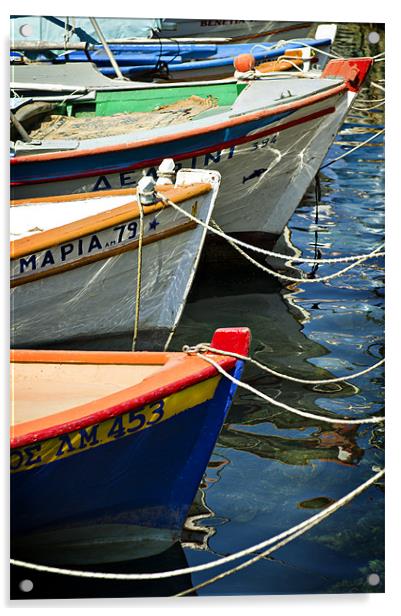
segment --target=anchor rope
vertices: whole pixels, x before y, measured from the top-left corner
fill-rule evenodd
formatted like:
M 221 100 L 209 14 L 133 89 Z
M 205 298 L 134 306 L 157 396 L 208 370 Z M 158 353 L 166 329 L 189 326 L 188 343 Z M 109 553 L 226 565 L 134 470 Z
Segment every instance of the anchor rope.
M 239 354 L 234 352 L 226 351 L 212 347 L 207 343 L 201 343 L 194 347 L 184 346 L 182 350 L 187 353 L 208 352 L 224 355 L 238 359 L 256 366 L 260 369 L 282 379 L 298 383 L 315 385 L 318 384 L 329 384 L 344 381 L 352 380 L 368 373 L 379 367 L 385 363 L 385 359 L 381 359 L 373 365 L 366 368 L 358 372 L 349 375 L 327 379 L 318 379 L 316 380 L 304 379 L 281 373 L 258 361 L 250 357 Z
M 211 358 L 202 354 L 194 346 L 194 350 L 190 348 L 188 352 L 195 355 L 215 367 L 217 371 L 239 387 L 248 391 L 272 405 L 283 409 L 289 412 L 305 418 L 321 422 L 333 424 L 350 425 L 375 424 L 385 422 L 385 416 L 373 416 L 361 419 L 334 418 L 316 414 L 301 410 L 293 407 L 274 399 L 248 384 L 237 379 L 226 371 L 216 362 Z
M 144 217 L 143 206 L 141 201 L 141 197 L 139 189 L 137 189 L 137 202 L 139 209 L 139 231 L 138 246 L 137 269 L 137 280 L 135 300 L 135 313 L 132 346 L 132 351 L 135 351 L 139 327 L 140 304 L 141 300 L 142 267 L 143 238 L 144 222 Z
M 322 259 L 298 257 L 292 256 L 271 251 L 252 245 L 231 236 L 223 232 L 204 222 L 183 209 L 175 203 L 160 193 L 156 193 L 157 198 L 161 200 L 164 204 L 169 205 L 174 208 L 188 218 L 215 234 L 240 246 L 267 256 L 283 259 L 286 261 L 302 263 L 321 264 L 332 263 L 330 264 L 351 262 L 368 259 L 385 255 L 385 252 L 381 250 L 384 246 L 384 242 L 371 252 L 367 254 L 336 258 L 328 258 Z
M 338 501 L 318 514 L 309 519 L 308 522 L 301 527 L 293 527 L 293 532 L 285 537 L 275 545 L 246 561 L 233 568 L 228 570 L 186 590 L 176 594 L 177 597 L 185 596 L 193 592 L 220 580 L 249 566 L 266 557 L 292 541 L 312 528 L 334 513 L 339 509 L 347 504 L 354 498 L 360 494 L 385 474 L 384 468 L 366 482 Z
M 382 469 L 368 480 L 322 511 L 287 530 L 277 535 L 250 547 L 213 561 L 190 567 L 154 573 L 134 573 L 130 574 L 122 573 L 116 573 L 94 572 L 82 570 L 73 570 L 31 563 L 15 559 L 10 559 L 10 564 L 33 570 L 75 577 L 99 579 L 126 580 L 162 579 L 199 572 L 219 566 L 256 552 L 283 539 L 293 534 L 306 527 L 307 529 L 314 522 L 319 522 L 350 502 L 354 498 L 372 485 L 385 474 L 385 469 Z

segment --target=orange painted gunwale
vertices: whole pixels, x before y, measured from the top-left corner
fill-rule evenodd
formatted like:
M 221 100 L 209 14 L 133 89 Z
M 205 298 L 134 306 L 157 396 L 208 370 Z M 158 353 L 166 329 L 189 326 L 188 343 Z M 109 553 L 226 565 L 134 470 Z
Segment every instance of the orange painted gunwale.
M 75 239 L 84 236 L 101 231 L 109 227 L 131 220 L 139 218 L 140 213 L 136 200 L 127 204 L 51 229 L 29 236 L 10 241 L 10 258 L 14 259 L 46 249 Z M 213 187 L 208 183 L 195 183 L 187 186 L 173 187 L 164 187 L 160 192 L 165 196 L 176 203 L 181 203 L 190 199 L 198 197 L 209 192 Z M 159 211 L 167 207 L 161 201 L 146 207 L 145 215 Z M 32 203 L 29 199 L 25 203 Z M 90 193 L 98 196 L 98 193 Z M 55 201 L 60 200 L 59 196 Z
M 214 376 L 218 373 L 215 368 L 198 357 L 184 353 L 137 352 L 133 353 L 86 351 L 74 351 L 12 350 L 11 355 L 11 363 L 78 363 L 82 364 L 97 363 L 114 365 L 127 363 L 136 364 L 163 364 L 160 370 L 134 385 L 109 395 L 49 416 L 11 426 L 11 447 L 17 447 L 49 438 L 102 421 L 132 409 L 157 400 Z M 209 353 L 211 357 L 227 370 L 235 365 L 235 358 Z

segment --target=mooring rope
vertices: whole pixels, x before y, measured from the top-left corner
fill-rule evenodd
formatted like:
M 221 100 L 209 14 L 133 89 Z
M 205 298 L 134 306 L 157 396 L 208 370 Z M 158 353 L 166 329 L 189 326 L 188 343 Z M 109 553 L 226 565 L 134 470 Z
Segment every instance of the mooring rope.
M 350 502 L 354 498 L 373 484 L 384 475 L 386 469 L 382 469 L 371 478 L 343 497 L 322 511 L 295 526 L 275 536 L 250 547 L 213 561 L 196 566 L 173 570 L 154 573 L 134 573 L 130 574 L 122 573 L 109 573 L 67 569 L 31 563 L 15 559 L 9 559 L 12 565 L 19 566 L 28 569 L 50 573 L 54 573 L 68 576 L 85 578 L 119 580 L 154 580 L 186 575 L 199 572 L 216 567 L 249 555 L 290 536 L 304 528 L 308 528 L 315 520 L 319 522 Z
M 379 247 L 374 251 L 348 266 L 334 273 L 324 276 L 311 278 L 311 277 L 301 275 L 296 277 L 293 277 L 276 271 L 271 268 L 264 265 L 249 255 L 226 236 L 227 242 L 244 257 L 244 258 L 263 271 L 275 277 L 288 282 L 317 283 L 325 282 L 327 281 L 341 276 L 348 271 L 356 267 L 371 257 L 372 255 L 375 256 L 377 251 L 379 251 L 381 247 Z M 221 230 L 215 221 L 212 221 L 216 228 Z M 316 258 L 316 263 L 320 263 L 320 260 Z M 292 260 L 289 256 L 287 260 Z
M 142 269 L 142 250 L 143 246 L 144 214 L 139 190 L 137 190 L 137 201 L 139 209 L 139 231 L 137 265 L 137 280 L 135 300 L 135 314 L 132 345 L 132 351 L 135 351 L 136 344 L 138 335 L 141 295 Z
M 374 424 L 385 422 L 385 416 L 373 416 L 361 419 L 334 418 L 312 413 L 295 408 L 272 398 L 248 384 L 237 379 L 224 370 L 220 365 L 211 358 L 200 353 L 196 347 L 188 347 L 187 352 L 195 355 L 215 367 L 217 371 L 239 387 L 246 390 L 267 402 L 282 409 L 305 418 L 321 422 L 339 425 L 351 425 Z
M 361 107 L 353 105 L 352 109 L 354 109 L 360 111 L 370 111 L 376 109 L 385 105 L 385 101 L 384 101 L 370 107 L 364 108 L 366 107 Z
M 193 347 L 185 345 L 182 350 L 188 354 L 200 352 L 200 353 L 209 352 L 236 358 L 247 363 L 254 365 L 260 369 L 277 377 L 286 380 L 302 384 L 309 384 L 313 385 L 320 384 L 328 384 L 352 380 L 368 373 L 379 367 L 385 363 L 385 359 L 381 359 L 373 365 L 358 372 L 340 377 L 336 377 L 328 379 L 324 379 L 312 380 L 295 377 L 281 373 L 258 361 L 248 356 L 242 355 L 234 352 L 226 351 L 212 347 L 207 343 L 201 343 Z
M 278 253 L 254 246 L 231 236 L 217 229 L 197 218 L 157 191 L 156 195 L 165 205 L 169 205 L 197 224 L 199 224 L 211 232 L 237 245 L 264 255 L 281 259 L 292 262 L 316 264 L 331 264 L 351 262 L 369 259 L 386 255 L 382 250 L 384 243 L 380 244 L 378 247 L 368 254 L 358 255 L 346 257 L 317 259 L 313 258 L 296 257 L 291 255 Z
M 319 171 L 331 165 L 341 159 L 344 158 L 350 154 L 364 146 L 368 143 L 372 141 L 385 132 L 385 129 L 381 129 L 362 143 L 361 143 L 347 151 L 341 155 L 337 157 L 325 164 L 320 167 Z
M 380 98 L 376 98 L 378 99 L 371 98 L 369 99 L 363 98 L 358 98 L 358 102 L 361 103 L 368 105 L 374 103 L 381 103 L 385 102 L 386 98 L 384 97 Z
M 385 92 L 385 87 L 376 82 L 372 81 L 370 83 L 371 86 L 381 90 L 381 91 Z
M 292 541 L 312 528 L 334 513 L 339 509 L 347 504 L 354 498 L 360 494 L 384 475 L 386 469 L 382 469 L 367 481 L 341 499 L 309 519 L 307 523 L 303 523 L 290 529 L 291 533 L 279 541 L 277 544 L 233 568 L 221 573 L 210 579 L 205 581 L 175 595 L 176 597 L 185 596 L 222 579 L 247 567 L 266 557 Z

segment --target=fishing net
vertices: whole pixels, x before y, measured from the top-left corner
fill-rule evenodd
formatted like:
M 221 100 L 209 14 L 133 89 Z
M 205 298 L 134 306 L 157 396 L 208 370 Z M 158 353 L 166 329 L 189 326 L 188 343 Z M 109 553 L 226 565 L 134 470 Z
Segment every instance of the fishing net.
M 30 137 L 34 139 L 94 139 L 100 137 L 122 134 L 180 123 L 191 119 L 203 112 L 218 106 L 217 100 L 211 96 L 204 98 L 195 95 L 168 105 L 161 106 L 152 111 L 119 113 L 109 116 L 85 116 L 77 117 L 51 114 L 45 117 L 38 128 L 30 132 Z

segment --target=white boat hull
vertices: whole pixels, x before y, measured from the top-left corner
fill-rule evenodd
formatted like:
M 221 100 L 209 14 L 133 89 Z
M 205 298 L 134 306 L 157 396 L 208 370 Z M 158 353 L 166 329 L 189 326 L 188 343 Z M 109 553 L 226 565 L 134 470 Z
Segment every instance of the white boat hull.
M 11 281 L 17 284 L 11 291 L 11 343 L 13 347 L 41 346 L 65 341 L 122 336 L 132 340 L 134 328 L 138 277 L 138 232 L 134 232 L 133 223 L 127 223 L 75 239 L 71 242 L 34 255 L 26 255 L 11 262 Z M 158 350 L 165 348 L 179 319 L 196 270 L 206 231 L 203 227 L 191 223 L 173 208 L 164 208 L 156 214 L 145 215 L 142 254 L 137 349 Z M 182 206 L 186 211 L 191 212 L 207 223 L 210 217 L 219 183 L 218 174 L 214 174 L 214 189 L 207 194 L 188 200 Z M 72 268 L 50 274 L 52 267 L 59 270 L 69 262 Z M 86 264 L 89 253 L 99 255 L 96 261 Z M 118 254 L 107 256 L 112 246 L 115 252 L 117 246 L 122 247 Z M 29 282 L 29 276 L 40 277 Z M 45 269 L 47 275 L 40 278 Z
M 317 172 L 347 113 L 355 93 L 343 92 L 334 96 L 328 101 L 321 101 L 300 109 L 291 116 L 292 127 L 285 127 L 285 119 L 272 125 L 272 135 L 260 138 L 255 133 L 255 139 L 247 143 L 180 161 L 178 167 L 218 170 L 222 177 L 222 186 L 217 199 L 213 217 L 221 228 L 229 234 L 264 234 L 273 240 L 280 235 Z M 130 185 L 135 186 L 142 176 L 144 170 L 149 171 L 148 166 L 130 172 L 76 179 L 54 183 L 40 184 L 38 188 L 41 196 L 54 193 L 67 194 L 100 190 L 126 188 Z M 15 196 L 24 197 L 25 186 L 16 187 Z M 35 184 L 27 187 L 31 196 L 35 193 Z

